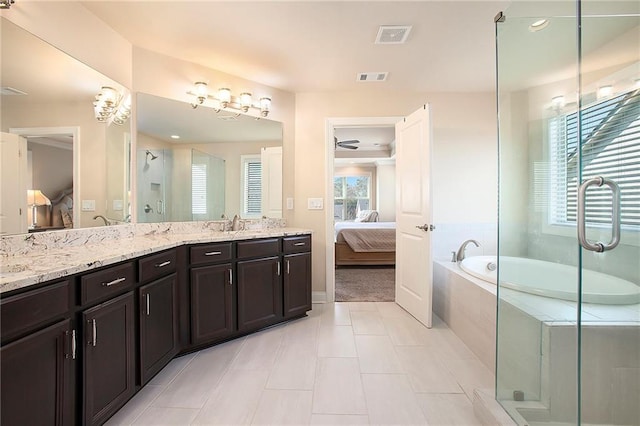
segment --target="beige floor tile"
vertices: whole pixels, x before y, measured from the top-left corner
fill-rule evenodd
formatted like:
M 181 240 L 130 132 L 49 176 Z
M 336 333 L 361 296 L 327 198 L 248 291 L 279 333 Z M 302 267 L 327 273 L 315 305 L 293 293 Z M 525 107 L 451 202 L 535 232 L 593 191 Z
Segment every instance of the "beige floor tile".
M 233 340 L 229 342 L 199 351 L 197 355 L 151 404 L 155 407 L 196 408 L 202 407 L 236 356 L 242 345 L 242 341 Z
M 434 426 L 481 426 L 480 421 L 475 417 L 472 404 L 465 394 L 418 394 L 417 399 L 427 420 L 427 424 Z
M 367 410 L 358 362 L 356 358 L 319 358 L 313 395 L 313 414 L 367 414 Z
M 445 366 L 451 373 L 467 395 L 471 401 L 473 398 L 473 391 L 477 388 L 493 388 L 495 383 L 493 374 L 477 359 L 465 359 L 461 360 L 453 359 L 449 359 L 444 361 Z
M 285 326 L 275 327 L 254 334 L 248 335 L 245 339 L 244 343 L 231 366 L 231 369 L 242 370 L 270 370 L 273 364 L 283 338 Z
M 105 423 L 106 426 L 127 425 L 131 425 L 164 389 L 165 387 L 149 384 L 142 389 L 123 407 Z
M 261 371 L 228 370 L 194 421 L 198 425 L 243 425 L 250 424 L 259 403 L 269 372 Z
M 273 389 L 312 390 L 314 386 L 317 362 L 317 350 L 316 345 L 296 342 L 294 343 L 283 343 L 279 351 L 269 377 L 266 388 Z
M 355 357 L 357 356 L 353 331 L 352 326 L 336 326 L 332 327 L 320 327 L 319 333 L 318 350 L 318 357 Z
M 301 343 L 316 347 L 317 341 L 320 323 L 320 317 L 305 317 L 287 324 L 284 328 L 283 335 L 283 343 Z
M 382 317 L 378 311 L 352 311 L 351 313 L 352 325 L 354 334 L 371 335 L 386 335 L 387 333 L 386 329 L 382 321 Z
M 455 378 L 449 371 L 439 357 L 432 354 L 430 348 L 422 346 L 396 346 L 395 349 L 402 367 L 408 378 L 414 392 L 437 393 L 463 393 L 462 389 L 458 384 Z
M 429 330 L 427 328 L 412 317 L 383 317 L 383 321 L 387 330 L 387 333 L 391 338 L 394 345 L 412 346 L 421 345 L 426 345 L 427 341 L 426 337 Z
M 351 312 L 360 311 L 377 311 L 377 302 L 347 302 L 350 310 Z
M 403 373 L 403 369 L 389 336 L 357 335 L 355 338 L 361 373 Z
M 378 311 L 382 317 L 403 317 L 408 318 L 412 316 L 395 302 L 380 302 L 376 304 L 376 306 Z
M 195 357 L 198 353 L 192 353 L 174 359 L 162 370 L 155 376 L 151 380 L 148 384 L 159 385 L 168 385 Z
M 164 426 L 173 425 L 178 425 L 182 426 L 190 424 L 198 413 L 199 410 L 195 409 L 179 408 L 155 407 L 148 407 L 136 420 L 133 424 L 136 425 Z
M 369 425 L 368 416 L 364 415 L 332 415 L 316 414 L 312 414 L 311 421 L 310 425 L 321 426 L 354 426 Z
M 264 390 L 257 409 L 253 419 L 252 424 L 257 425 L 304 425 L 310 423 L 311 415 L 312 395 L 312 391 L 282 390 Z
M 426 424 L 426 420 L 416 398 L 416 394 L 412 391 L 406 375 L 372 374 L 363 374 L 362 379 L 368 410 L 370 424 L 389 425 L 393 424 L 412 425 L 422 425 Z
M 321 316 L 321 327 L 328 327 L 344 325 L 351 325 L 351 320 L 349 307 L 347 303 L 334 303 L 332 304 L 326 304 L 323 309 L 323 312 Z

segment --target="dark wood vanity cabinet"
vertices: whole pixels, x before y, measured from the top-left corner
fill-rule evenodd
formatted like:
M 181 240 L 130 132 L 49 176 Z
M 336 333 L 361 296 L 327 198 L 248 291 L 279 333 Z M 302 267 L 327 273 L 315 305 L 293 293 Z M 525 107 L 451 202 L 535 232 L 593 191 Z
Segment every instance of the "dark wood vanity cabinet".
M 89 425 L 102 424 L 135 393 L 135 342 L 134 293 L 130 291 L 82 312 L 82 321 L 84 326 L 83 375 L 83 424 Z
M 189 251 L 190 261 L 190 303 L 191 345 L 198 345 L 210 343 L 228 338 L 236 332 L 235 285 L 235 276 L 233 258 L 233 244 L 229 242 L 191 246 Z
M 237 242 L 237 255 L 238 329 L 241 332 L 253 331 L 279 322 L 283 318 L 282 305 L 282 264 L 280 255 L 281 249 L 281 238 L 270 238 L 242 241 Z
M 311 287 L 311 236 L 301 236 L 299 237 L 287 237 L 283 238 L 283 306 L 285 319 L 303 315 L 312 308 Z
M 9 426 L 14 425 L 75 425 L 75 386 L 76 360 L 78 349 L 77 335 L 70 318 L 73 301 L 72 287 L 69 280 L 54 282 L 41 288 L 2 298 L 0 303 L 2 347 L 0 351 L 1 368 L 0 375 L 0 424 Z
M 41 425 L 73 425 L 75 417 L 74 409 L 75 385 L 73 380 L 75 369 L 75 345 L 73 341 L 73 331 L 70 320 L 66 319 L 4 346 L 0 349 L 1 369 L 1 400 L 0 423 L 4 426 Z

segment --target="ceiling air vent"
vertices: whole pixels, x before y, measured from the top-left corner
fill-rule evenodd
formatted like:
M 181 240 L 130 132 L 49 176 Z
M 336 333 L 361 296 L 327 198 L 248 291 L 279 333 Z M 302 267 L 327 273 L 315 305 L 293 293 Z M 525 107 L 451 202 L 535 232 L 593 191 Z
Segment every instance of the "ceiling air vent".
M 380 26 L 375 42 L 377 44 L 402 44 L 406 42 L 407 38 L 412 27 L 410 26 L 393 26 L 386 25 Z
M 1 87 L 0 88 L 0 94 L 3 95 L 27 95 L 27 93 L 11 87 L 5 86 Z
M 379 82 L 386 81 L 388 74 L 388 72 L 368 72 L 366 73 L 358 73 L 357 76 L 357 81 L 360 82 Z

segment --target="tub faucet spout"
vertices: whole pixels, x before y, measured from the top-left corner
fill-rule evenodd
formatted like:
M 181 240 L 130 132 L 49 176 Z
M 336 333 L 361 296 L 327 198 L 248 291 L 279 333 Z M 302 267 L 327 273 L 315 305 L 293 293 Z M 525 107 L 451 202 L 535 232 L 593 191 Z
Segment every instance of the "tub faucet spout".
M 464 241 L 458 250 L 456 256 L 456 260 L 459 262 L 463 260 L 464 260 L 466 247 L 469 243 L 473 243 L 476 247 L 480 247 L 480 245 L 477 241 L 473 239 L 469 239 L 469 240 Z

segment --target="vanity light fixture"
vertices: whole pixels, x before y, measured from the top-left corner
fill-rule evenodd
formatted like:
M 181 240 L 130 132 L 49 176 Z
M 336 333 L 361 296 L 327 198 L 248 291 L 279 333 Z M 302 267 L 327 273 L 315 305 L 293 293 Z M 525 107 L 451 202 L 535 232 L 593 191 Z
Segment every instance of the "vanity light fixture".
M 0 0 L 0 9 L 10 9 L 11 5 L 15 3 L 15 0 Z
M 131 97 L 128 93 L 126 96 L 121 95 L 116 89 L 108 86 L 103 86 L 99 94 L 95 98 L 93 105 L 96 119 L 100 122 L 108 123 L 112 122 L 118 125 L 122 125 L 129 119 L 131 112 Z
M 565 104 L 565 99 L 563 95 L 559 95 L 552 98 L 551 101 L 552 106 L 556 108 L 562 108 Z
M 196 108 L 201 105 L 205 105 L 211 107 L 217 113 L 224 109 L 238 110 L 242 112 L 247 113 L 251 108 L 259 111 L 261 117 L 267 117 L 270 111 L 271 105 L 271 98 L 267 97 L 260 98 L 258 102 L 253 102 L 252 94 L 248 92 L 244 92 L 237 96 L 233 96 L 229 88 L 221 88 L 213 95 L 209 93 L 207 83 L 203 82 L 195 82 L 193 90 L 186 93 L 196 98 L 196 102 L 191 103 L 192 108 Z

